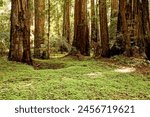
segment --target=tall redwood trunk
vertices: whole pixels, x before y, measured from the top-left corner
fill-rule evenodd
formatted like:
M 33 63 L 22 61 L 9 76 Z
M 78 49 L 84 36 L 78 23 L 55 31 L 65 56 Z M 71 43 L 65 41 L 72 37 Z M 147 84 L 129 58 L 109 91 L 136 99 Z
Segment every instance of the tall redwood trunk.
M 143 20 L 142 19 L 143 25 L 143 30 L 144 28 L 143 34 L 144 32 L 143 36 L 144 38 L 145 52 L 147 57 L 150 61 L 150 26 L 149 11 L 149 4 L 148 0 L 142 0 L 142 10 L 143 10 L 142 14 Z
M 12 61 L 22 62 L 30 64 L 32 64 L 30 49 L 30 10 L 29 1 L 27 0 L 21 0 L 23 1 L 16 0 L 12 0 L 11 18 L 11 27 L 10 42 L 10 46 L 9 55 L 8 59 Z
M 119 0 L 119 10 L 118 15 L 117 30 L 117 36 L 116 40 L 117 39 L 115 44 L 114 45 L 111 49 L 112 56 L 114 54 L 120 54 L 124 53 L 127 56 L 131 56 L 131 49 L 130 36 L 128 32 L 128 26 L 127 19 L 130 19 L 131 15 L 132 14 L 128 14 L 126 13 L 131 13 L 130 11 L 130 7 L 131 6 L 127 7 L 127 0 Z M 119 46 L 121 47 L 116 47 Z M 130 0 L 129 1 L 130 3 Z
M 43 54 L 45 50 L 44 49 L 44 38 L 45 30 L 44 32 L 45 17 L 45 0 L 36 0 L 34 1 L 35 7 L 35 31 L 34 36 L 35 34 L 34 45 L 34 57 L 37 58 L 42 58 Z
M 111 0 L 111 14 L 110 27 L 109 25 L 110 30 L 109 28 L 110 39 L 115 39 L 116 38 L 117 24 L 118 11 L 119 5 L 119 1 L 117 0 Z
M 102 52 L 101 55 L 103 57 L 109 57 L 110 55 L 109 40 L 108 28 L 107 19 L 107 15 L 106 4 L 106 0 L 99 0 L 100 6 L 99 5 L 100 9 L 100 25 L 101 39 Z
M 91 47 L 92 47 L 94 51 L 94 55 L 95 57 L 99 56 L 99 52 L 98 51 L 99 47 L 98 40 L 98 35 L 97 22 L 98 24 L 97 19 L 97 7 L 95 3 L 96 3 L 96 0 L 91 0 Z
M 121 19 L 122 25 L 121 33 L 122 33 L 125 40 L 125 55 L 130 56 L 131 56 L 130 49 L 131 49 L 130 38 L 128 32 L 128 27 L 126 15 L 126 12 L 127 0 L 120 0 L 119 6 L 120 10 Z
M 91 41 L 98 43 L 97 42 L 97 35 L 96 24 L 97 26 L 96 17 L 96 9 L 95 0 L 91 0 Z
M 73 46 L 76 50 L 77 51 L 81 54 L 87 56 L 91 55 L 90 54 L 89 36 L 88 20 L 87 19 L 87 0 L 75 0 L 75 15 L 74 28 L 74 32 L 75 30 L 74 35 Z M 72 52 L 71 53 L 72 55 Z
M 71 42 L 70 37 L 71 39 L 70 34 L 70 0 L 64 0 L 64 13 L 63 26 L 63 37 L 65 37 L 65 38 L 70 45 L 70 40 Z
M 48 38 L 48 49 L 47 47 L 48 51 L 47 49 L 48 53 L 48 59 L 50 56 L 50 30 L 51 24 L 50 26 L 50 21 L 51 17 L 50 19 L 51 13 L 50 11 L 51 5 L 50 6 L 51 0 L 48 0 L 48 36 L 47 34 Z

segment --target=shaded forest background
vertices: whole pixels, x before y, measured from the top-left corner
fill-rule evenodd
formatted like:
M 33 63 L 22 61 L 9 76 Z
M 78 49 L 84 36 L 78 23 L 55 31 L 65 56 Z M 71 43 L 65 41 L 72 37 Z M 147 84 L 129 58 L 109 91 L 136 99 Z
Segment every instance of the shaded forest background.
M 105 0 L 62 0 L 58 1 L 52 0 L 36 0 L 35 2 L 32 0 L 29 1 L 25 0 L 20 1 L 12 0 L 0 0 L 0 38 L 1 36 L 0 45 L 0 54 L 2 55 L 7 53 L 9 60 L 28 63 L 28 64 L 32 64 L 32 58 L 45 59 L 49 59 L 53 55 L 60 53 L 65 53 L 66 55 L 77 56 L 91 56 L 95 58 L 105 57 L 108 58 L 112 56 L 122 54 L 129 57 L 142 57 L 150 59 L 150 53 L 149 55 L 150 45 L 150 38 L 149 1 L 147 0 Z

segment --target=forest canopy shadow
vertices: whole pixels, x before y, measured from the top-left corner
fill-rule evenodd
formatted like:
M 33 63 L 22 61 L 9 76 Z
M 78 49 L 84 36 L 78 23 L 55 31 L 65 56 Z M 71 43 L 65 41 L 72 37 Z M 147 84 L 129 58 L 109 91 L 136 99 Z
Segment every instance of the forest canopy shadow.
M 36 70 L 51 69 L 59 69 L 67 67 L 65 65 L 65 63 L 61 62 L 49 62 L 45 61 L 45 62 L 37 59 L 35 60 L 33 60 L 33 68 Z

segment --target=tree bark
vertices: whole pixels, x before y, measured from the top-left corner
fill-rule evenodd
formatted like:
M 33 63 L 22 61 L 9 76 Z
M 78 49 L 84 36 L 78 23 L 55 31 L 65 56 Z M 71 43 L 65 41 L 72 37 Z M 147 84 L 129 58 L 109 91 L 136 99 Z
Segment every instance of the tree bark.
M 107 17 L 106 2 L 106 0 L 99 0 L 100 7 L 99 11 L 100 9 L 100 25 L 101 39 L 102 52 L 101 55 L 103 57 L 110 57 L 110 53 L 109 42 L 109 37 L 108 30 Z
M 143 30 L 144 34 L 143 36 L 144 38 L 145 52 L 148 59 L 150 60 L 150 26 L 149 11 L 149 4 L 148 0 L 142 0 L 142 6 L 143 12 L 142 13 L 143 21 L 142 19 L 143 25 L 144 32 Z
M 70 37 L 71 39 L 70 34 L 70 0 L 64 0 L 64 13 L 63 26 L 63 38 L 64 36 L 68 44 L 72 43 L 71 42 Z
M 96 3 L 96 0 L 91 0 L 91 46 L 93 49 L 94 53 L 94 57 L 100 56 L 98 55 L 100 54 L 98 50 L 100 46 L 99 47 L 98 40 L 98 32 L 97 23 L 98 25 L 97 18 L 97 7 L 95 3 Z
M 48 60 L 50 57 L 50 26 L 51 28 L 50 21 L 50 14 L 51 16 L 50 10 L 51 6 L 50 5 L 51 1 L 49 0 L 48 0 L 47 4 L 48 2 L 48 20 L 47 18 L 48 24 L 48 31 L 47 35 L 48 39 L 47 48 L 47 55 L 48 53 L 47 58 Z
M 10 41 L 10 47 L 8 59 L 12 61 L 23 62 L 28 64 L 32 64 L 30 49 L 30 5 L 28 0 L 21 0 L 23 1 L 17 0 L 12 0 L 11 18 L 11 24 Z
M 75 0 L 75 14 L 74 29 L 75 32 L 74 33 L 73 48 L 74 49 L 79 52 L 79 53 L 83 55 L 88 56 L 90 55 L 90 51 L 89 38 L 89 30 L 88 26 L 87 13 L 87 0 Z M 69 53 L 72 54 L 74 50 L 73 50 Z
M 110 39 L 115 39 L 116 38 L 117 26 L 117 22 L 118 10 L 119 6 L 118 2 L 119 4 L 118 0 L 111 0 L 111 17 L 110 26 L 108 27 L 110 27 L 109 31 Z
M 34 47 L 34 57 L 37 58 L 42 58 L 42 56 L 44 52 L 44 38 L 45 30 L 44 32 L 45 17 L 45 0 L 36 0 L 34 1 L 35 7 L 35 32 Z

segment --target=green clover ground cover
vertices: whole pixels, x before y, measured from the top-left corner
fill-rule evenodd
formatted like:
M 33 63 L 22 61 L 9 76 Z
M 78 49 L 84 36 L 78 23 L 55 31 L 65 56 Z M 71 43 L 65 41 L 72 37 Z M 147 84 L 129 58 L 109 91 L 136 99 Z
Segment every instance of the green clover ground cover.
M 56 69 L 35 69 L 31 66 L 19 63 L 7 61 L 7 59 L 1 56 L 0 61 L 0 99 L 12 100 L 21 99 L 29 100 L 44 99 L 48 100 L 67 99 L 88 99 L 92 100 L 109 99 L 150 99 L 150 75 L 144 75 L 139 73 L 133 72 L 117 72 L 118 67 L 114 65 L 109 65 L 109 63 L 102 61 L 97 61 L 93 59 L 89 59 L 81 61 L 70 58 L 57 58 L 49 60 L 37 60 L 45 65 L 58 64 L 63 64 L 62 68 Z

